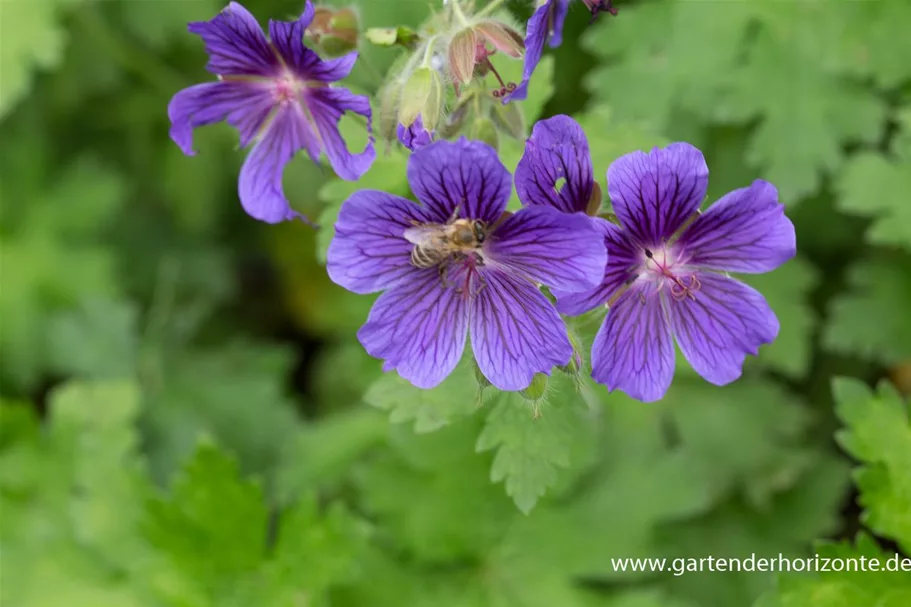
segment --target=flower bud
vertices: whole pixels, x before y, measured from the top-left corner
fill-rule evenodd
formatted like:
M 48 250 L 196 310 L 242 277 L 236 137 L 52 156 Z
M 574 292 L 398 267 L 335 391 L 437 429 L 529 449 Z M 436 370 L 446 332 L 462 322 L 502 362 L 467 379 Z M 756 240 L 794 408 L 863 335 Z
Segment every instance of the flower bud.
M 514 58 L 518 58 L 522 56 L 524 52 L 524 41 L 521 35 L 517 31 L 502 23 L 490 20 L 486 20 L 477 24 L 475 28 L 480 35 L 483 41 L 489 42 L 496 50 Z
M 498 150 L 499 140 L 497 129 L 495 124 L 491 119 L 484 117 L 479 117 L 473 123 L 469 134 L 470 139 L 481 141 L 489 145 L 496 150 Z
M 465 84 L 469 83 L 472 78 L 476 61 L 477 49 L 479 42 L 477 34 L 473 28 L 467 28 L 458 32 L 452 39 L 448 47 L 449 67 L 455 81 Z
M 588 216 L 595 217 L 601 212 L 603 195 L 599 182 L 595 181 L 593 187 L 592 193 L 585 211 Z
M 514 103 L 506 104 L 497 103 L 491 105 L 490 115 L 497 127 L 511 137 L 515 139 L 524 140 L 526 133 L 525 123 L 523 114 L 519 104 Z
M 401 26 L 395 28 L 369 28 L 365 33 L 365 38 L 371 43 L 377 46 L 389 47 L 398 45 L 410 49 L 412 49 L 418 41 L 419 37 L 415 31 L 407 27 Z
M 328 7 L 316 7 L 313 20 L 306 30 L 306 35 L 329 56 L 340 56 L 353 50 L 357 47 L 359 29 L 358 16 L 352 8 L 335 9 Z
M 537 402 L 545 395 L 548 384 L 548 376 L 541 373 L 538 373 L 534 375 L 530 386 L 520 392 L 521 396 L 527 400 Z
M 409 77 L 402 91 L 401 102 L 398 112 L 398 122 L 405 125 L 410 125 L 415 121 L 418 115 L 422 116 L 424 127 L 429 130 L 434 130 L 441 115 L 444 99 L 444 90 L 442 81 L 439 74 L 434 70 L 428 67 L 418 67 Z
M 573 351 L 572 357 L 566 365 L 558 367 L 561 371 L 574 376 L 579 376 L 583 369 L 584 361 L 581 348 L 578 337 L 570 330 L 568 334 Z

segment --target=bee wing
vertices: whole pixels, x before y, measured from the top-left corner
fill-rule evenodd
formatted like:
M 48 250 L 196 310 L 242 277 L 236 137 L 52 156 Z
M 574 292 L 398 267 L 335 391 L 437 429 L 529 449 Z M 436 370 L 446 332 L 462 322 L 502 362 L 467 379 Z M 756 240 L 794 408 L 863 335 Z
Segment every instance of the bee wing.
M 408 228 L 404 231 L 404 238 L 414 245 L 423 246 L 435 245 L 443 237 L 443 233 L 444 226 L 437 224 L 427 224 Z

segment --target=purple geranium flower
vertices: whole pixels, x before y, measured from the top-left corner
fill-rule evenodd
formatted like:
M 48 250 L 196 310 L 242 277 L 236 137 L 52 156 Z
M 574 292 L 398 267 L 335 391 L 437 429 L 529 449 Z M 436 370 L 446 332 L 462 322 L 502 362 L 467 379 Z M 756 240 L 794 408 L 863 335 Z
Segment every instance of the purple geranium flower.
M 567 215 L 546 207 L 524 209 L 515 214 L 504 213 L 511 190 L 511 176 L 490 146 L 462 138 L 455 142 L 437 141 L 411 154 L 406 175 L 419 203 L 378 191 L 359 191 L 341 206 L 335 236 L 329 248 L 327 268 L 331 280 L 356 293 L 382 292 L 357 336 L 369 354 L 385 360 L 384 371 L 394 370 L 419 388 L 433 388 L 449 375 L 461 358 L 469 330 L 473 352 L 480 370 L 494 386 L 504 390 L 526 389 L 535 373 L 549 373 L 554 366 L 567 365 L 574 352 L 560 315 L 538 287 L 538 283 L 566 291 L 590 289 L 600 282 L 606 260 L 604 241 L 587 217 Z M 474 243 L 431 267 L 417 267 L 415 259 L 425 260 L 429 255 L 414 253 L 420 242 L 434 250 L 433 239 L 422 238 L 458 221 L 474 230 Z
M 546 42 L 553 48 L 559 47 L 562 43 L 562 34 L 566 17 L 571 0 L 545 0 L 535 11 L 529 19 L 526 27 L 524 68 L 522 81 L 517 88 L 504 98 L 504 103 L 515 100 L 524 100 L 527 95 L 527 88 L 534 71 L 541 59 Z M 611 0 L 583 0 L 594 17 L 601 11 L 616 15 L 617 11 L 612 5 Z
M 226 120 L 238 129 L 242 147 L 255 142 L 241 170 L 239 181 L 239 197 L 246 212 L 256 219 L 271 223 L 302 216 L 291 209 L 282 187 L 283 169 L 297 151 L 305 150 L 316 163 L 324 150 L 336 174 L 347 180 L 356 180 L 368 169 L 375 157 L 370 124 L 371 113 L 368 98 L 328 84 L 348 76 L 358 55 L 354 52 L 339 58 L 325 61 L 303 44 L 304 31 L 313 19 L 315 9 L 308 0 L 299 20 L 287 22 L 269 20 L 269 41 L 254 17 L 240 4 L 232 2 L 210 21 L 190 23 L 188 30 L 203 37 L 210 59 L 206 69 L 218 75 L 218 82 L 199 84 L 178 92 L 170 102 L 168 112 L 172 124 L 170 135 L 186 155 L 193 155 L 192 132 L 195 127 Z M 350 154 L 338 128 L 338 123 L 347 110 L 367 118 L 369 141 L 366 149 L 358 154 Z
M 675 366 L 674 337 L 687 360 L 704 379 L 721 386 L 739 378 L 746 354 L 757 355 L 759 347 L 776 339 L 780 324 L 761 293 L 728 276 L 726 272 L 763 273 L 774 269 L 796 255 L 795 231 L 770 183 L 758 179 L 748 187 L 729 192 L 702 214 L 698 210 L 707 190 L 708 170 L 702 152 L 687 143 L 675 143 L 665 148 L 625 155 L 611 164 L 607 173 L 609 193 L 620 226 L 596 217 L 591 221 L 602 230 L 610 257 L 600 286 L 587 292 L 563 293 L 554 290 L 560 312 L 577 315 L 607 303 L 610 311 L 592 347 L 593 378 L 610 390 L 619 389 L 646 403 L 662 398 L 671 383 Z M 536 124 L 516 173 L 517 191 L 525 205 L 548 205 L 568 212 L 584 209 L 586 192 L 592 185 L 591 162 L 584 133 L 569 117 L 559 116 Z M 559 179 L 566 179 L 559 197 L 548 194 Z
M 405 126 L 400 123 L 397 127 L 397 138 L 403 146 L 412 151 L 416 151 L 432 142 L 434 136 L 434 132 L 428 130 L 424 127 L 421 115 L 419 113 L 414 122 L 409 126 Z

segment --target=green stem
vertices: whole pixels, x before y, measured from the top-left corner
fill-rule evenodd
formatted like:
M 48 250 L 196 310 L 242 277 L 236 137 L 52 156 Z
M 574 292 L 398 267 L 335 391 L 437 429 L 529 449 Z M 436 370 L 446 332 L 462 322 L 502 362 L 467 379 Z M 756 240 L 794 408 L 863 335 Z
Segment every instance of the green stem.
M 423 60 L 422 67 L 430 68 L 434 42 L 438 36 L 432 36 L 427 40 Z
M 484 17 L 489 15 L 502 5 L 506 0 L 492 0 L 492 1 L 477 13 L 476 12 L 476 17 Z
M 452 11 L 454 15 L 463 27 L 471 27 L 469 22 L 462 11 L 460 4 L 460 0 L 451 0 L 452 6 Z

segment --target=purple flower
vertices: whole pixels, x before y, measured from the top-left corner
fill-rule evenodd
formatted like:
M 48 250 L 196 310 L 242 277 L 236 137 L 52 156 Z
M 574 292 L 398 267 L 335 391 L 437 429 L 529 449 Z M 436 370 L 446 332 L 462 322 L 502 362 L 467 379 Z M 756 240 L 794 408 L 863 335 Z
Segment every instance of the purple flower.
M 774 269 L 796 255 L 795 231 L 770 183 L 758 179 L 748 187 L 728 193 L 701 215 L 698 210 L 707 190 L 708 168 L 700 151 L 687 143 L 675 143 L 665 148 L 627 154 L 611 164 L 607 173 L 609 193 L 620 226 L 599 218 L 591 219 L 603 233 L 609 256 L 601 285 L 586 292 L 565 293 L 554 290 L 561 313 L 580 314 L 607 303 L 610 311 L 592 347 L 593 378 L 610 390 L 619 389 L 646 403 L 662 398 L 671 383 L 675 366 L 674 337 L 687 360 L 705 380 L 721 386 L 739 378 L 746 354 L 756 355 L 760 346 L 775 340 L 780 324 L 761 293 L 728 276 L 726 272 L 763 273 Z M 582 129 L 568 129 L 566 116 L 537 123 L 516 173 L 517 190 L 524 205 L 550 205 L 565 210 L 579 210 L 579 201 L 591 182 L 590 160 Z M 562 198 L 550 195 L 548 186 L 566 178 Z
M 348 76 L 358 55 L 354 51 L 340 58 L 325 61 L 303 44 L 304 31 L 313 19 L 315 9 L 308 0 L 303 13 L 296 22 L 269 21 L 269 41 L 254 17 L 240 4 L 232 2 L 210 21 L 190 23 L 188 30 L 202 37 L 209 55 L 208 70 L 218 75 L 218 81 L 195 85 L 178 92 L 169 103 L 168 114 L 172 124 L 170 136 L 186 155 L 194 155 L 191 132 L 196 127 L 225 120 L 239 130 L 241 146 L 254 145 L 241 170 L 239 181 L 239 197 L 246 212 L 256 219 L 273 223 L 302 216 L 292 210 L 283 192 L 282 177 L 284 168 L 298 150 L 304 150 L 318 163 L 321 150 L 325 152 L 335 172 L 344 179 L 356 180 L 369 168 L 375 157 L 372 133 L 365 151 L 358 154 L 350 154 L 337 127 L 346 111 L 366 117 L 369 134 L 371 113 L 368 99 L 328 84 Z
M 514 100 L 524 100 L 527 95 L 528 86 L 533 73 L 541 59 L 546 42 L 552 48 L 559 47 L 562 43 L 562 37 L 565 20 L 571 0 L 545 0 L 535 11 L 528 21 L 526 29 L 524 66 L 522 80 L 518 87 L 503 99 L 504 104 Z M 583 0 L 594 17 L 602 11 L 616 15 L 617 11 L 610 0 Z
M 434 132 L 425 129 L 423 123 L 421 115 L 419 113 L 415 120 L 410 126 L 406 127 L 400 123 L 397 127 L 397 136 L 400 143 L 410 150 L 415 151 L 429 144 L 433 140 Z
M 511 176 L 490 146 L 462 138 L 456 142 L 436 141 L 410 155 L 407 178 L 419 203 L 378 191 L 358 191 L 343 204 L 328 253 L 327 271 L 334 282 L 356 293 L 382 292 L 357 336 L 369 354 L 385 360 L 384 371 L 394 370 L 419 388 L 433 388 L 449 375 L 462 357 L 468 332 L 479 369 L 493 385 L 503 390 L 520 390 L 529 386 L 535 373 L 549 373 L 554 366 L 567 365 L 574 351 L 559 313 L 537 287 L 539 283 L 568 292 L 591 288 L 600 282 L 606 260 L 603 239 L 587 217 L 567 215 L 546 207 L 524 209 L 515 214 L 504 213 L 511 190 Z M 453 221 L 473 231 L 455 234 L 472 242 L 431 267 L 419 267 L 442 242 L 435 240 L 442 230 L 453 230 Z

